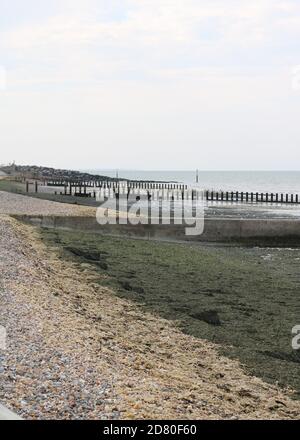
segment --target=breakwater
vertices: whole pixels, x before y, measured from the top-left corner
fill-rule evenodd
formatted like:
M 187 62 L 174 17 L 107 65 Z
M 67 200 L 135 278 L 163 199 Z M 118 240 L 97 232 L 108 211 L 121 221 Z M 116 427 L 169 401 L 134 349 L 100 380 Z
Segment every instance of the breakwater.
M 300 245 L 300 220 L 296 219 L 206 219 L 204 223 L 204 232 L 200 235 L 195 235 L 189 236 L 185 234 L 185 224 L 177 225 L 173 224 L 167 225 L 162 224 L 152 225 L 113 224 L 99 225 L 95 217 L 65 216 L 42 216 L 18 215 L 14 217 L 22 221 L 44 228 L 54 228 L 66 230 L 73 230 L 127 237 L 151 240 L 181 241 L 196 242 L 229 243 L 233 244 L 238 243 L 281 245 L 296 246 Z

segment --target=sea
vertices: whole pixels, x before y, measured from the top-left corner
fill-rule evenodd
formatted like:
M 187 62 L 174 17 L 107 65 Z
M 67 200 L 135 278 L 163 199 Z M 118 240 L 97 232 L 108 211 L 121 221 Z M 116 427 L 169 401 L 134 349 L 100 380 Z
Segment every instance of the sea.
M 227 191 L 232 191 L 282 193 L 287 193 L 300 194 L 300 171 L 204 171 L 198 170 L 198 185 L 202 190 Z M 116 177 L 135 180 L 147 180 L 184 183 L 190 185 L 196 185 L 196 171 L 168 171 L 134 170 L 90 169 L 85 171 L 94 174 L 104 175 L 110 177 Z

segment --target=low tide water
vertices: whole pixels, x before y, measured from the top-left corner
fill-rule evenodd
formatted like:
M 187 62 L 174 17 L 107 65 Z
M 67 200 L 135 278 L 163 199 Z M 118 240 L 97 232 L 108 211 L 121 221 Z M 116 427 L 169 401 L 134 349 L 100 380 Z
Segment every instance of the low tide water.
M 239 191 L 250 192 L 289 193 L 300 194 L 300 171 L 199 171 L 199 186 L 203 189 L 208 190 Z M 85 170 L 91 173 L 96 174 L 106 175 L 110 177 L 116 177 L 117 173 L 120 178 L 136 180 L 149 180 L 173 182 L 177 182 L 189 184 L 196 184 L 196 171 L 168 171 L 120 170 L 96 169 L 94 170 Z

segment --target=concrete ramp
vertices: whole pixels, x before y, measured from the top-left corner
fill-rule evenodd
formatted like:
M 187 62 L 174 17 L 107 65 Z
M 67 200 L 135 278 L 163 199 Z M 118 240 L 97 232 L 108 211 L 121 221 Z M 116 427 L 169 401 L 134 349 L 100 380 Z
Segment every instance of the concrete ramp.
M 7 420 L 22 420 L 21 417 L 20 417 L 0 404 L 0 421 Z

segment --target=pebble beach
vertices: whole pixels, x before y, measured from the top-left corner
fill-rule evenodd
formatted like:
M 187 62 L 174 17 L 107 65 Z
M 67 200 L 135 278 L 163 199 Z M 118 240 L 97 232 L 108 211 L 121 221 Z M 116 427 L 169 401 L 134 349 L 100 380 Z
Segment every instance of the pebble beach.
M 34 199 L 7 193 L 0 193 L 0 323 L 7 331 L 7 350 L 0 350 L 0 403 L 25 419 L 132 419 L 136 418 L 153 419 L 167 418 L 186 419 L 248 419 L 252 418 L 291 419 L 300 418 L 300 402 L 293 400 L 291 390 L 282 390 L 255 377 L 247 375 L 239 363 L 219 355 L 217 346 L 204 340 L 183 334 L 169 321 L 143 311 L 134 303 L 116 296 L 113 290 L 102 286 L 89 266 L 79 272 L 71 262 L 62 261 L 53 249 L 48 249 L 40 240 L 36 229 L 11 218 L 8 214 L 80 215 L 85 208 Z
M 51 215 L 62 215 L 66 216 L 83 215 L 95 215 L 95 209 L 90 207 L 86 207 L 49 201 L 12 193 L 8 192 L 0 191 L 0 214 L 19 215 L 42 215 L 46 216 Z

